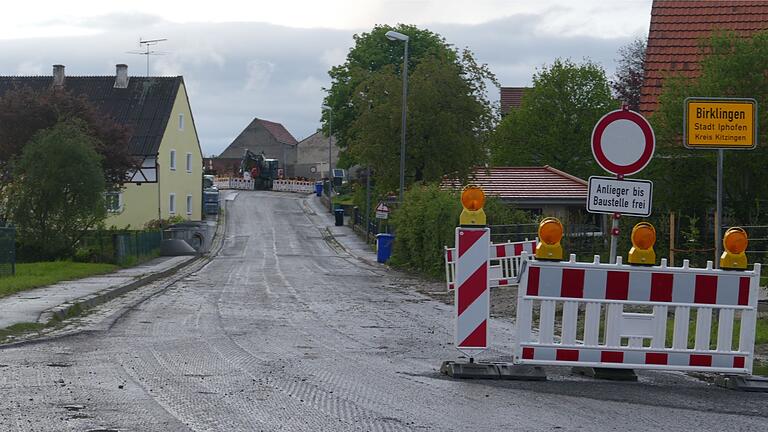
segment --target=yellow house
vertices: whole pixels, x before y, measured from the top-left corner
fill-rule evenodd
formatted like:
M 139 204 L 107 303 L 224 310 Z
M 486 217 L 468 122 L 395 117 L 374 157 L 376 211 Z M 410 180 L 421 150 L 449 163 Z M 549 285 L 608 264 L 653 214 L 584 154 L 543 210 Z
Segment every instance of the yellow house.
M 149 221 L 179 216 L 187 220 L 198 221 L 202 219 L 202 153 L 183 77 L 129 77 L 126 65 L 118 64 L 114 76 L 65 76 L 64 66 L 54 65 L 52 77 L 0 77 L 10 82 L 1 83 L 0 87 L 11 87 L 28 86 L 35 90 L 43 90 L 47 88 L 62 88 L 74 94 L 86 97 L 96 108 L 112 117 L 115 121 L 128 127 L 131 132 L 129 153 L 142 162 L 140 169 L 129 174 L 129 178 L 120 192 L 108 194 L 107 199 L 109 214 L 105 225 L 121 228 L 140 229 Z

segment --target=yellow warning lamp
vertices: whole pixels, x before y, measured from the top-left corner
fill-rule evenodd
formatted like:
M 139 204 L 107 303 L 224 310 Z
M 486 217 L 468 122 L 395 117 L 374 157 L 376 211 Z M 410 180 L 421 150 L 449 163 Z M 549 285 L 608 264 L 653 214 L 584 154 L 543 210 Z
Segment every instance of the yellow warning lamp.
M 720 269 L 734 269 L 743 270 L 747 268 L 747 260 L 745 252 L 748 244 L 748 237 L 746 231 L 739 227 L 733 227 L 728 229 L 724 235 L 723 240 L 724 251 L 720 258 Z
M 643 265 L 654 265 L 656 260 L 656 255 L 653 247 L 656 240 L 656 232 L 654 226 L 647 222 L 638 222 L 633 228 L 631 234 L 631 241 L 633 245 L 629 252 L 628 260 L 630 264 Z
M 535 255 L 536 259 L 545 260 L 562 260 L 563 256 L 563 249 L 560 242 L 563 235 L 563 225 L 557 218 L 551 217 L 547 217 L 540 222 L 538 230 L 539 243 L 537 245 Z
M 463 209 L 460 215 L 460 226 L 486 226 L 486 216 L 483 209 L 485 201 L 485 196 L 484 192 L 479 186 L 469 185 L 462 190 L 461 199 Z

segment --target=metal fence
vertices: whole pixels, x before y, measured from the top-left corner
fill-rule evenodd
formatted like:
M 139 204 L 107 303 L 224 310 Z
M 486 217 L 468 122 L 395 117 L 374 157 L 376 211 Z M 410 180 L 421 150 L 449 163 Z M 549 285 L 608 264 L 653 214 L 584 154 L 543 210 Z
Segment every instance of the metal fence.
M 134 263 L 150 257 L 156 256 L 159 252 L 162 239 L 162 231 L 124 231 L 120 232 L 106 231 L 95 231 L 90 233 L 81 240 L 79 244 L 76 258 L 81 261 L 98 262 L 107 262 L 122 265 Z
M 13 276 L 15 272 L 16 253 L 15 248 L 15 227 L 0 227 L 0 277 L 9 276 Z

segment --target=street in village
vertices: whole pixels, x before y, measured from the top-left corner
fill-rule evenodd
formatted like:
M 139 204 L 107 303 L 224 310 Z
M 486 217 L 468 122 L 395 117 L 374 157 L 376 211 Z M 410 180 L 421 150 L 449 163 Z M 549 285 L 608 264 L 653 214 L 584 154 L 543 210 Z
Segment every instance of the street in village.
M 316 196 L 261 191 L 230 194 L 225 211 L 226 225 L 210 260 L 196 261 L 173 276 L 149 284 L 124 297 L 97 307 L 88 315 L 42 340 L 6 346 L 0 352 L 0 430 L 7 431 L 271 431 L 520 430 L 531 431 L 574 430 L 764 431 L 768 422 L 768 396 L 724 389 L 681 372 L 638 371 L 639 382 L 600 381 L 572 374 L 568 367 L 546 367 L 546 382 L 455 380 L 438 373 L 442 360 L 456 360 L 460 354 L 454 349 L 452 307 L 421 292 L 445 290 L 443 282 L 423 281 L 375 262 L 375 257 L 348 227 L 336 227 Z M 511 317 L 497 317 L 491 321 L 491 349 L 478 358 L 510 362 L 516 330 Z

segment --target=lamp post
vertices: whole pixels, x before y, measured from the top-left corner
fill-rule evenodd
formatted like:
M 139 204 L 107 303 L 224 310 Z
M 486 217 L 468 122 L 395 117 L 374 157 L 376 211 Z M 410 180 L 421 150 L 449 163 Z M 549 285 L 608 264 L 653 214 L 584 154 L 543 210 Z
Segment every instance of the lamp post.
M 406 123 L 407 101 L 408 66 L 408 47 L 409 37 L 401 33 L 394 31 L 389 31 L 384 35 L 390 40 L 395 41 L 395 40 L 404 42 L 404 55 L 403 78 L 402 114 L 401 121 L 401 131 L 400 174 L 400 182 L 399 199 L 400 203 L 403 203 L 404 189 L 404 176 L 405 160 L 406 138 Z
M 329 173 L 329 188 L 328 192 L 329 202 L 329 209 L 333 214 L 332 193 L 333 180 L 332 163 L 332 117 L 333 111 L 332 107 L 324 104 L 320 107 L 324 110 L 327 110 L 329 114 L 329 152 Z

